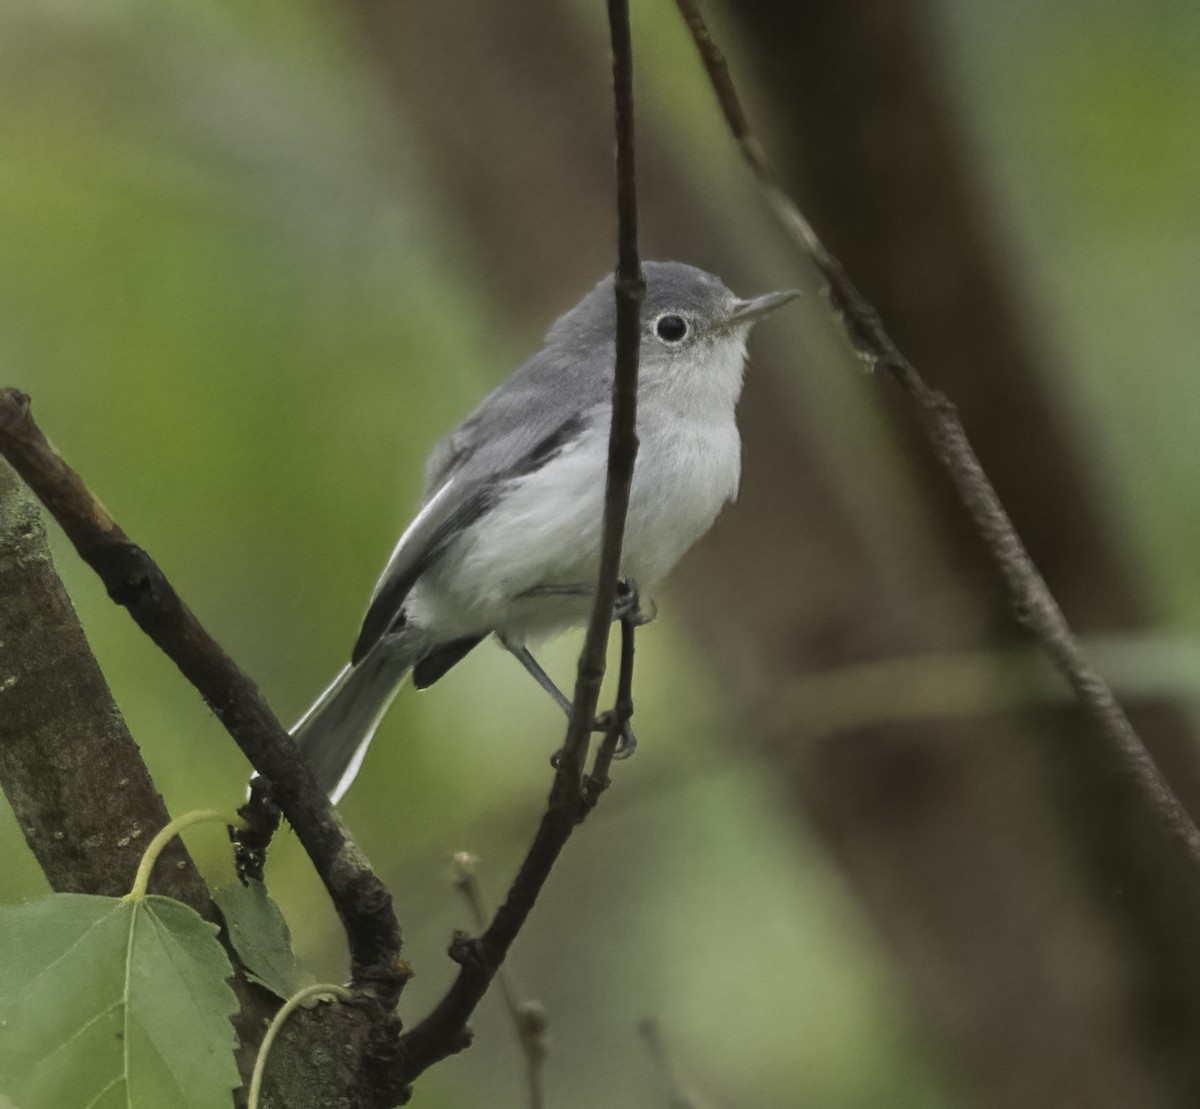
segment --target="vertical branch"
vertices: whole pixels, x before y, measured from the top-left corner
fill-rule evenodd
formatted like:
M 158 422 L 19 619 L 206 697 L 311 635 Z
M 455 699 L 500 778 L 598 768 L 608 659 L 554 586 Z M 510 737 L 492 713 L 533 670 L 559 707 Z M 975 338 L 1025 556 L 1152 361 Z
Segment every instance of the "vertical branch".
M 638 248 L 632 45 L 626 0 L 608 0 L 608 11 L 611 39 L 616 141 L 616 184 L 618 227 L 618 261 L 614 284 L 616 307 L 615 361 L 601 560 L 595 603 L 579 663 L 571 718 L 554 788 L 564 798 L 578 804 L 583 769 L 604 673 L 609 630 L 615 601 L 630 489 L 637 451 L 636 416 L 641 304 L 645 288 Z
M 548 804 L 533 842 L 508 893 L 486 930 L 476 939 L 457 934 L 449 951 L 461 970 L 446 994 L 429 1014 L 401 1038 L 401 1081 L 408 1084 L 439 1060 L 468 1046 L 471 1038 L 466 1023 L 486 991 L 533 906 L 568 838 L 595 802 L 598 790 L 584 789 L 583 770 L 605 668 L 607 642 L 616 595 L 625 522 L 637 449 L 636 408 L 641 303 L 645 287 L 637 246 L 632 44 L 626 0 L 607 0 L 612 44 L 617 156 L 618 263 L 615 280 L 616 311 L 615 364 L 600 567 L 596 598 L 579 663 L 571 719 Z

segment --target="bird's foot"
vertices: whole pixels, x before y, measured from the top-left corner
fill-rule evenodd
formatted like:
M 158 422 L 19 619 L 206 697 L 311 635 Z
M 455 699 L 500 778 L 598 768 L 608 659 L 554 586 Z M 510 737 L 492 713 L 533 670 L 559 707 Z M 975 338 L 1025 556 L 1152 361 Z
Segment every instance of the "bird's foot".
M 620 737 L 616 748 L 613 754 L 613 759 L 620 760 L 628 758 L 633 754 L 637 746 L 637 740 L 628 719 L 620 725 Z M 614 725 L 615 720 L 613 712 L 609 711 L 601 714 L 596 720 L 593 725 L 592 731 L 598 733 L 608 733 Z M 550 757 L 550 765 L 557 770 L 561 764 L 563 750 L 559 749 Z
M 642 609 L 639 590 L 635 579 L 630 578 L 618 581 L 613 613 L 614 620 L 622 622 L 634 627 L 644 626 L 654 620 L 657 614 L 657 608 L 652 600 L 648 602 L 649 609 L 648 613 Z
M 614 760 L 624 760 L 634 754 L 637 747 L 637 740 L 628 719 L 618 721 L 616 714 L 612 711 L 606 711 L 597 719 L 594 730 L 606 733 L 619 726 L 620 737 L 613 755 Z

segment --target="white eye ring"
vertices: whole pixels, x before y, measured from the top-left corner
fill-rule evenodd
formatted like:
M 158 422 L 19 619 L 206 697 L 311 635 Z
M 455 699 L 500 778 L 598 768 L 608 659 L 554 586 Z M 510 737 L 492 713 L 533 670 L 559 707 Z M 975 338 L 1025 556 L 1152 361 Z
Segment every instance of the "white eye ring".
M 679 344 L 689 335 L 690 328 L 686 319 L 674 312 L 669 312 L 663 314 L 656 319 L 654 325 L 654 334 L 663 342 L 672 346 Z

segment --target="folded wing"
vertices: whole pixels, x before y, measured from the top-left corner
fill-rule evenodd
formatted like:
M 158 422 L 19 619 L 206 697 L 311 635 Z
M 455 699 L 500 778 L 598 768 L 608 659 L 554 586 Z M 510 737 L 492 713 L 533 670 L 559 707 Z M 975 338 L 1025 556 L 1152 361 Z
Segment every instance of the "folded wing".
M 459 535 L 487 514 L 503 496 L 510 483 L 545 466 L 580 436 L 606 409 L 611 379 L 544 350 L 487 397 L 475 412 L 432 450 L 426 471 L 426 490 L 421 510 L 403 534 L 377 584 L 352 654 L 352 664 L 358 664 L 381 638 L 402 625 L 404 601 L 420 576 L 439 560 Z

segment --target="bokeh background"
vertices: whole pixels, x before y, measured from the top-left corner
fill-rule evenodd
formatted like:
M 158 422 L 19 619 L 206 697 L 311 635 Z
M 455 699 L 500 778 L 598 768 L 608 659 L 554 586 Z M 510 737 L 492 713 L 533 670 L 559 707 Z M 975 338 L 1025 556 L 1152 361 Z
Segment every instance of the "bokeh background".
M 661 617 L 640 638 L 636 721 L 642 746 L 566 853 L 510 960 L 523 992 L 544 1002 L 551 1018 L 550 1103 L 574 1108 L 666 1105 L 668 1096 L 635 1026 L 657 1019 L 697 1105 L 750 1107 L 1193 1106 L 1200 1095 L 1198 893 L 1105 770 L 1093 738 L 1011 628 L 997 588 L 897 400 L 848 356 L 811 273 L 782 240 L 735 155 L 671 3 L 634 4 L 644 253 L 713 268 L 742 295 L 799 286 L 804 302 L 757 334 L 744 408 L 744 495 L 657 598 Z M 44 429 L 286 718 L 295 718 L 342 664 L 377 572 L 415 504 L 424 454 L 614 261 L 611 144 L 604 5 L 580 0 L 394 5 L 378 0 L 9 0 L 0 7 L 0 379 L 29 391 Z M 1189 803 L 1200 797 L 1199 394 L 1195 382 L 1200 333 L 1200 8 L 1183 0 L 943 0 L 741 0 L 710 11 L 762 133 L 801 202 L 922 369 L 951 393 L 1030 546 Z M 475 850 L 493 903 L 515 870 L 542 807 L 563 722 L 511 659 L 484 646 L 430 692 L 400 696 L 342 810 L 395 894 L 416 976 L 403 1002 L 416 1020 L 452 978 L 445 944 L 470 918 L 448 879 L 454 851 Z M 195 694 L 60 543 L 59 564 L 123 712 L 172 811 L 237 804 L 248 768 Z M 477 1046 L 423 1078 L 414 1103 L 424 1108 L 525 1105 L 520 1059 L 497 999 L 479 1012 Z M 323 979 L 345 974 L 337 923 L 293 838 L 280 836 L 267 876 L 305 959 Z M 0 899 L 15 901 L 46 889 L 7 809 L 0 812 Z M 188 844 L 213 883 L 231 874 L 220 834 L 198 830 Z M 544 660 L 567 682 L 579 642 L 568 636 Z

